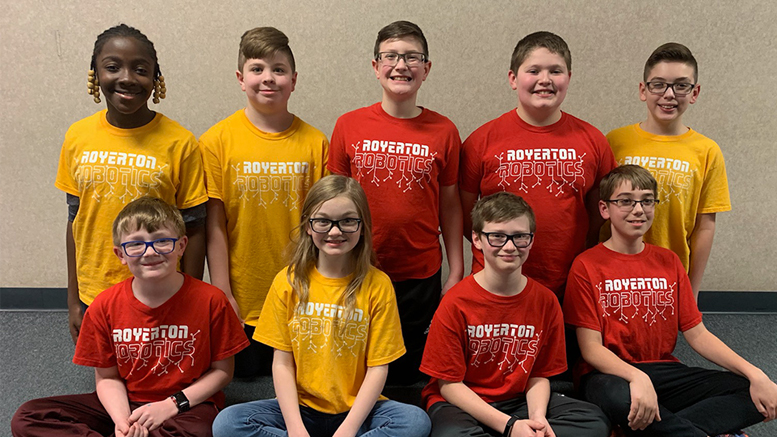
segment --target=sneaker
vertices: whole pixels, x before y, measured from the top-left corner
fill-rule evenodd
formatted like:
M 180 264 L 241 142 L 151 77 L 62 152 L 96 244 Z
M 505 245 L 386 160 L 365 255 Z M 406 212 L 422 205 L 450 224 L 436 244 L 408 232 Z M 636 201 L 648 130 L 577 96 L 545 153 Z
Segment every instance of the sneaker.
M 736 431 L 738 432 L 732 433 L 720 434 L 715 437 L 749 437 L 748 435 L 741 431 Z

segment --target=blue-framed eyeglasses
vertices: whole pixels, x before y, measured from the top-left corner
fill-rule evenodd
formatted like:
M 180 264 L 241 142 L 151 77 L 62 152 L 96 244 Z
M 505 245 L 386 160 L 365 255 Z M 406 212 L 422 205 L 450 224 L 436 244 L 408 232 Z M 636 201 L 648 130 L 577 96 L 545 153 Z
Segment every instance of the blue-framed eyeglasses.
M 120 244 L 125 254 L 130 257 L 140 257 L 144 255 L 150 246 L 157 254 L 163 255 L 168 254 L 174 251 L 176 243 L 179 240 L 176 238 L 162 238 L 151 241 L 129 241 Z

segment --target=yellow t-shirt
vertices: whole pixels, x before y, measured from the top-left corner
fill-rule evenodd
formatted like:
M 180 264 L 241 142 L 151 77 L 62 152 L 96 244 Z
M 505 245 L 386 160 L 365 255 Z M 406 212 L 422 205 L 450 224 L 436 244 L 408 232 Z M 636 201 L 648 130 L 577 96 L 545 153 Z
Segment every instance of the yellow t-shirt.
M 89 306 L 98 293 L 132 275 L 113 253 L 112 224 L 116 216 L 127 203 L 146 195 L 157 197 L 182 209 L 199 205 L 207 200 L 204 182 L 202 160 L 195 137 L 178 123 L 158 113 L 151 122 L 139 128 L 123 129 L 112 126 L 106 120 L 106 109 L 73 124 L 66 134 L 61 152 L 55 185 L 59 189 L 80 198 L 79 210 L 73 222 L 79 295 L 82 302 Z
M 200 137 L 200 143 L 204 159 L 208 196 L 222 201 L 225 206 L 231 288 L 246 324 L 255 326 L 273 278 L 287 264 L 283 253 L 290 242 L 291 231 L 299 224 L 302 205 L 312 184 L 325 175 L 329 143 L 323 133 L 296 117 L 288 129 L 279 133 L 267 133 L 255 128 L 242 109 L 215 125 Z
M 256 329 L 253 338 L 276 349 L 293 353 L 296 366 L 297 390 L 300 404 L 328 414 L 337 414 L 350 410 L 363 381 L 368 367 L 388 364 L 404 354 L 405 350 L 393 286 L 386 274 L 372 267 L 357 294 L 354 316 L 348 321 L 342 336 L 334 329 L 332 321 L 338 316 L 340 298 L 352 277 L 333 279 L 322 276 L 315 268 L 310 271 L 310 286 L 309 299 L 304 312 L 296 312 L 298 300 L 286 277 L 287 268 L 283 270 L 275 277 L 259 320 L 260 329 Z
M 714 141 L 691 129 L 682 135 L 674 136 L 655 135 L 642 130 L 638 123 L 611 131 L 607 137 L 619 165 L 630 164 L 639 165 L 649 170 L 657 180 L 660 203 L 656 209 L 654 221 L 651 228 L 645 236 L 646 242 L 670 249 L 678 255 L 687 272 L 689 268 L 690 250 L 690 237 L 694 229 L 697 214 L 723 212 L 731 209 L 724 159 L 720 148 Z M 605 234 L 609 236 L 609 224 Z

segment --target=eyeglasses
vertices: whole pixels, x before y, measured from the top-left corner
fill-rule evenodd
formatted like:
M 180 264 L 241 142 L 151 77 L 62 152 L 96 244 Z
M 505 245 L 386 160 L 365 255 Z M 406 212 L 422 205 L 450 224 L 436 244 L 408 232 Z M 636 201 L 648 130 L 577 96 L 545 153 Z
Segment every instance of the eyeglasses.
M 376 56 L 376 60 L 381 61 L 388 66 L 396 66 L 401 58 L 404 60 L 406 65 L 412 67 L 423 65 L 428 60 L 425 54 L 417 52 L 402 53 L 390 52 L 381 52 Z
M 161 238 L 151 241 L 132 241 L 121 243 L 121 246 L 125 254 L 130 257 L 140 257 L 144 255 L 149 247 L 152 247 L 155 252 L 160 255 L 168 254 L 174 251 L 175 245 L 178 240 L 177 238 Z
M 532 243 L 534 234 L 532 233 L 524 233 L 510 234 L 490 232 L 481 232 L 481 234 L 486 236 L 489 244 L 493 247 L 502 247 L 506 245 L 508 241 L 512 241 L 514 246 L 517 248 L 526 248 Z
M 676 96 L 683 96 L 687 95 L 692 92 L 696 85 L 689 83 L 672 83 L 672 84 L 664 82 L 653 81 L 651 82 L 645 82 L 647 90 L 653 94 L 662 95 L 665 93 L 668 88 L 671 88 Z
M 353 233 L 358 231 L 362 220 L 358 218 L 345 218 L 338 220 L 333 220 L 322 218 L 313 218 L 309 220 L 310 228 L 317 233 L 328 233 L 335 226 L 343 233 Z
M 658 203 L 661 201 L 657 199 L 645 199 L 641 200 L 627 199 L 611 199 L 609 200 L 605 200 L 605 202 L 615 204 L 619 208 L 624 211 L 630 211 L 634 209 L 637 203 L 641 204 L 643 210 L 653 210 Z

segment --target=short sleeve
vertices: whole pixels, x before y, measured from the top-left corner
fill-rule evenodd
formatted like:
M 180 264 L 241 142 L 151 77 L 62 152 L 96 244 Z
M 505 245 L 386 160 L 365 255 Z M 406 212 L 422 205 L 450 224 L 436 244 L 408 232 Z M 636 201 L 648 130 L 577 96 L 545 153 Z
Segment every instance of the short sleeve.
M 445 167 L 440 174 L 439 179 L 441 186 L 448 186 L 456 184 L 458 180 L 460 163 L 461 141 L 458 131 L 455 126 L 451 126 L 447 141 L 446 142 L 446 163 Z
M 592 187 L 598 189 L 601 180 L 611 171 L 617 166 L 617 162 L 615 158 L 611 147 L 606 137 L 599 131 L 592 126 L 591 129 L 595 130 L 595 144 L 599 154 L 599 160 L 596 178 Z
M 289 352 L 292 352 L 291 336 L 289 330 L 288 318 L 291 313 L 288 307 L 293 304 L 291 297 L 292 293 L 291 286 L 288 282 L 286 275 L 287 268 L 277 274 L 271 286 L 261 312 L 257 325 L 260 329 L 256 329 L 253 336 L 253 339 L 276 349 Z
M 176 194 L 176 206 L 180 209 L 186 209 L 206 202 L 208 197 L 205 187 L 203 161 L 200 149 L 193 136 L 187 145 L 186 152 L 182 158 L 179 171 L 179 183 Z
M 718 145 L 716 143 L 708 154 L 706 163 L 707 169 L 701 189 L 698 209 L 697 213 L 712 213 L 728 211 L 731 209 L 730 197 L 724 158 Z
M 69 130 L 62 145 L 59 159 L 57 173 L 55 181 L 55 187 L 69 194 L 76 196 L 80 196 L 80 192 L 71 167 L 73 163 L 73 152 L 70 138 L 71 134 Z
M 451 298 L 443 299 L 432 320 L 420 368 L 423 373 L 442 380 L 453 382 L 462 382 L 465 376 L 467 368 L 466 355 L 467 351 L 466 338 L 466 322 L 460 312 L 456 310 Z
M 372 367 L 387 364 L 405 354 L 406 350 L 404 344 L 396 299 L 392 283 L 386 274 L 374 275 L 375 281 L 370 285 L 372 298 L 368 341 L 366 353 L 366 365 Z
M 105 368 L 117 366 L 117 361 L 114 349 L 112 338 L 106 313 L 102 303 L 105 299 L 96 299 L 85 313 L 79 334 L 73 359 L 73 363 L 84 366 L 100 368 Z
M 322 163 L 320 173 L 320 179 L 331 174 L 328 166 L 330 154 L 330 149 L 331 147 L 328 139 L 324 138 L 322 142 Z
M 480 187 L 483 175 L 482 168 L 483 150 L 484 146 L 481 140 L 481 134 L 479 130 L 475 130 L 465 141 L 462 146 L 460 155 L 459 176 L 459 181 L 460 189 L 472 193 L 480 193 Z
M 344 136 L 345 132 L 343 117 L 341 116 L 337 121 L 333 131 L 331 141 L 329 147 L 329 157 L 327 167 L 332 174 L 337 174 L 347 176 L 351 176 L 351 167 L 349 158 L 348 158 Z
M 530 377 L 548 377 L 557 375 L 562 373 L 567 370 L 564 331 L 564 325 L 562 311 L 555 296 L 548 293 L 550 297 L 549 301 L 546 305 L 546 319 L 545 327 L 542 334 L 543 338 L 535 361 L 531 371 Z
M 588 274 L 582 262 L 577 258 L 573 263 L 568 278 L 564 296 L 563 307 L 564 320 L 566 324 L 589 329 L 599 332 L 603 329 L 601 323 L 597 306 L 598 299 Z
M 672 252 L 672 257 L 674 261 L 674 267 L 678 280 L 677 284 L 678 288 L 677 296 L 679 301 L 678 304 L 679 311 L 678 324 L 679 331 L 684 332 L 696 326 L 702 322 L 702 315 L 698 308 L 693 292 L 689 277 L 686 273 L 684 267 L 678 257 Z
M 218 153 L 220 148 L 219 141 L 209 132 L 207 132 L 200 137 L 199 146 L 202 155 L 205 178 L 205 183 L 208 197 L 216 199 L 223 200 L 223 175 L 222 154 Z
M 249 346 L 249 341 L 237 316 L 228 301 L 225 295 L 221 294 L 213 298 L 211 312 L 212 316 L 210 329 L 211 353 L 211 362 L 223 360 L 234 355 L 243 349 Z

